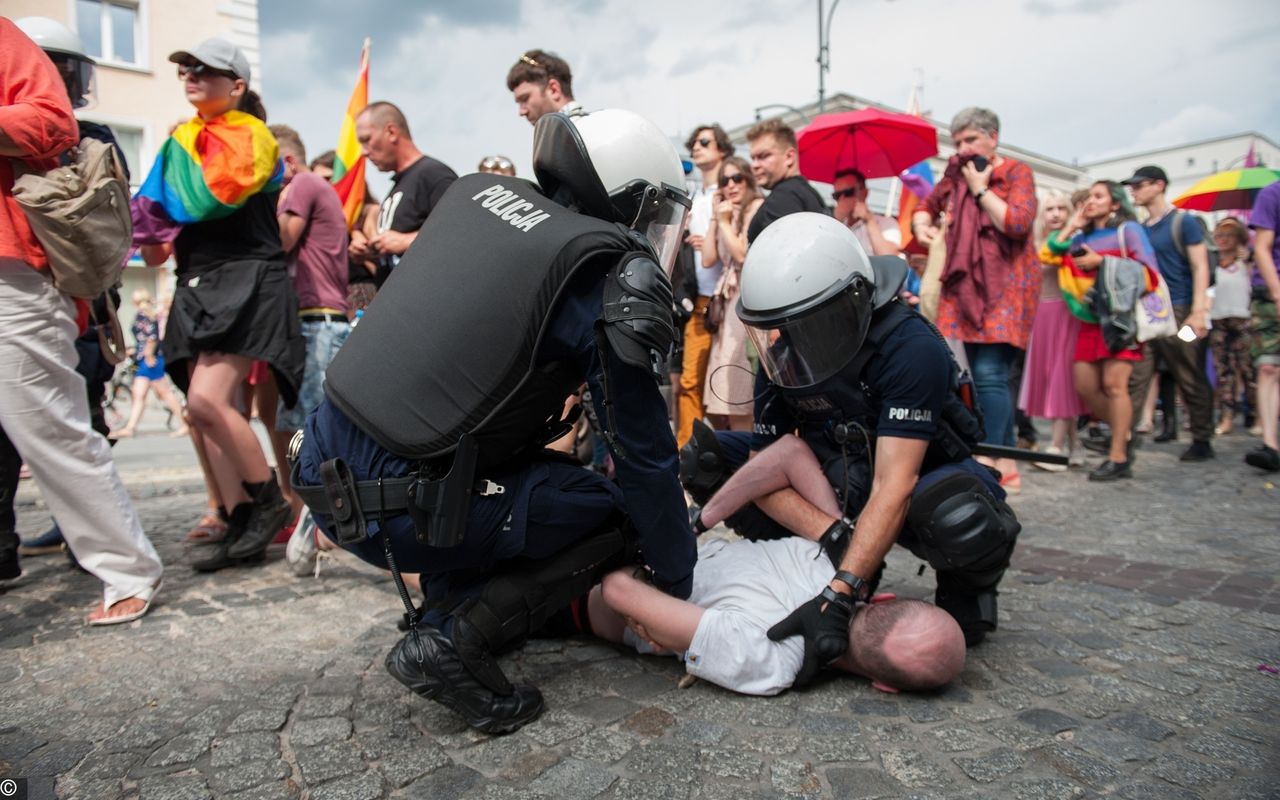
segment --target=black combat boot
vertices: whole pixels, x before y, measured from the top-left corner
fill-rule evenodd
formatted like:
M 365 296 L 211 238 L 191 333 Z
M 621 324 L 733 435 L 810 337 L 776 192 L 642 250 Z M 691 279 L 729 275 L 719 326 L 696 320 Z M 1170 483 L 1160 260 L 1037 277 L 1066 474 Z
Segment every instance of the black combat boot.
M 939 573 L 935 599 L 936 606 L 948 612 L 959 624 L 964 635 L 967 647 L 972 647 L 983 641 L 987 633 L 995 631 L 997 627 L 997 591 L 994 585 L 980 590 L 967 587 L 947 573 Z
M 232 558 L 228 553 L 229 547 L 241 538 L 250 519 L 254 508 L 253 503 L 241 503 L 234 508 L 227 518 L 227 528 L 225 536 L 222 541 L 203 547 L 196 558 L 192 561 L 192 568 L 197 572 L 205 573 L 218 571 L 224 568 L 261 562 L 265 557 L 265 549 L 247 558 L 242 559 Z
M 540 692 L 532 686 L 515 686 L 509 694 L 501 695 L 485 687 L 466 669 L 450 641 L 434 626 L 420 621 L 415 632 L 410 632 L 395 645 L 386 658 L 385 665 L 390 674 L 420 696 L 441 703 L 463 717 L 469 725 L 485 733 L 502 734 L 513 732 L 534 719 L 541 713 L 544 705 Z
M 19 543 L 19 538 L 13 530 L 0 530 L 0 580 L 6 580 L 18 578 L 22 573 L 18 551 Z
M 253 504 L 253 511 L 242 535 L 228 545 L 227 554 L 231 558 L 244 559 L 262 555 L 292 515 L 292 508 L 284 498 L 273 472 L 269 480 L 259 485 L 244 484 Z

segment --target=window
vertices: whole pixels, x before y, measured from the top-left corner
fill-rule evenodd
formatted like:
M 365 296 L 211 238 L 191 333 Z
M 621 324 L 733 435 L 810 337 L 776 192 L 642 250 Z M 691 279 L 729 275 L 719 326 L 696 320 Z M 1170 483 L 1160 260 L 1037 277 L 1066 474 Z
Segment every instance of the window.
M 110 2 L 106 0 L 76 0 L 76 15 L 78 32 L 88 54 L 108 64 L 113 63 L 133 65 L 141 65 L 142 60 L 140 51 L 139 12 L 137 5 L 129 2 Z
M 114 125 L 112 128 L 122 152 L 125 156 L 130 174 L 131 193 L 136 192 L 145 176 L 142 169 L 143 137 L 143 131 L 139 128 L 133 128 L 121 125 Z

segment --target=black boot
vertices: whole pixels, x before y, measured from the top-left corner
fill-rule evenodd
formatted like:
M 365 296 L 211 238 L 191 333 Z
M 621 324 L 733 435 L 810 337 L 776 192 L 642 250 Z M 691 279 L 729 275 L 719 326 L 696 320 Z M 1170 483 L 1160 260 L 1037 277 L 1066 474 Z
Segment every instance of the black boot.
M 996 630 L 998 621 L 997 598 L 998 593 L 994 585 L 980 591 L 959 584 L 950 573 L 939 573 L 934 605 L 948 612 L 957 622 L 964 635 L 967 648 L 975 646 L 984 640 L 986 634 Z
M 253 503 L 241 503 L 234 508 L 227 518 L 227 530 L 223 541 L 202 548 L 202 553 L 192 561 L 192 568 L 197 572 L 213 572 L 229 567 L 261 562 L 265 557 L 265 550 L 244 559 L 231 558 L 228 553 L 229 547 L 241 538 L 253 512 Z
M 292 508 L 284 499 L 274 474 L 264 483 L 256 486 L 246 483 L 245 486 L 253 502 L 253 512 L 242 534 L 238 540 L 229 544 L 227 551 L 228 557 L 240 559 L 263 555 L 268 547 L 292 515 Z
M 11 530 L 1 530 L 0 535 L 0 580 L 18 579 L 22 572 L 18 553 L 19 539 L 16 533 Z
M 1160 397 L 1159 401 L 1162 414 L 1162 425 L 1160 433 L 1153 437 L 1154 442 L 1161 443 L 1175 441 L 1178 435 L 1177 404 L 1176 386 L 1171 377 L 1166 375 L 1160 378 Z
M 441 703 L 463 717 L 469 725 L 485 733 L 502 734 L 513 732 L 534 719 L 541 713 L 544 705 L 540 692 L 532 686 L 516 686 L 510 694 L 500 695 L 485 687 L 468 672 L 449 640 L 434 626 L 419 622 L 416 633 L 411 632 L 398 642 L 386 657 L 385 664 L 390 674 L 420 696 Z

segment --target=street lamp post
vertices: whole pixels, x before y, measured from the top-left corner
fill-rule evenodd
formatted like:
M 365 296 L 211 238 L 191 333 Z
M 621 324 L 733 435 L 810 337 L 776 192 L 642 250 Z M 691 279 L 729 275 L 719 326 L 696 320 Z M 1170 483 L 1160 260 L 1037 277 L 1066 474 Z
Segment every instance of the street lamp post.
M 825 109 L 825 74 L 830 70 L 830 33 L 832 17 L 840 0 L 833 0 L 824 20 L 824 0 L 818 0 L 818 42 L 819 46 L 817 60 L 819 69 L 818 94 L 818 113 L 823 113 Z
M 791 105 L 776 103 L 771 103 L 754 108 L 755 121 L 759 122 L 762 118 L 762 111 L 770 109 L 785 109 L 793 113 L 802 119 L 806 125 L 811 121 L 807 115 L 799 109 Z

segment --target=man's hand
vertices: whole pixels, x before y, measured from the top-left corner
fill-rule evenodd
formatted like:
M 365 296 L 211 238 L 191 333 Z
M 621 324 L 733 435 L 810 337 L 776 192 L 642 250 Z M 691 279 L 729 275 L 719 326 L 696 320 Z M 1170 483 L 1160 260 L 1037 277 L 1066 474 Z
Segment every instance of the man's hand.
M 352 231 L 351 238 L 348 250 L 349 256 L 353 261 L 364 261 L 374 256 L 370 251 L 369 242 L 362 232 L 358 231 Z
M 810 683 L 822 667 L 844 654 L 848 648 L 848 634 L 853 615 L 854 603 L 850 596 L 827 587 L 822 593 L 798 608 L 783 620 L 771 627 L 767 633 L 769 640 L 778 642 L 800 634 L 804 639 L 804 661 L 795 681 L 795 687 L 802 687 Z
M 867 205 L 864 201 L 859 200 L 855 202 L 851 214 L 852 219 L 859 220 L 869 225 L 872 220 L 872 215 Z
M 703 245 L 704 239 L 704 235 L 687 234 L 685 242 L 696 251 L 700 251 Z
M 409 233 L 389 230 L 374 237 L 369 243 L 374 252 L 380 255 L 402 255 L 409 247 L 417 236 L 416 232 Z
M 1204 310 L 1192 310 L 1184 320 L 1184 324 L 1191 327 L 1198 340 L 1204 338 L 1208 335 L 1207 312 Z

